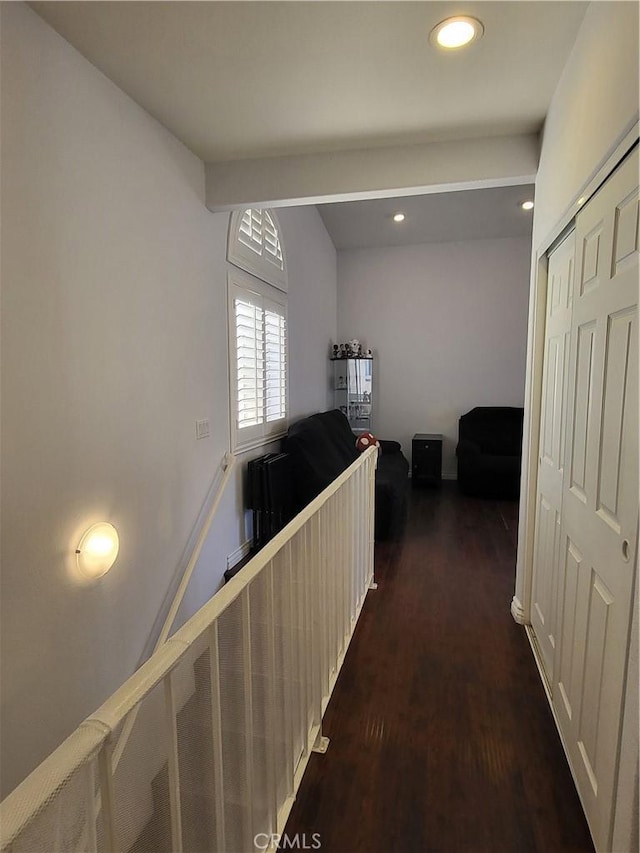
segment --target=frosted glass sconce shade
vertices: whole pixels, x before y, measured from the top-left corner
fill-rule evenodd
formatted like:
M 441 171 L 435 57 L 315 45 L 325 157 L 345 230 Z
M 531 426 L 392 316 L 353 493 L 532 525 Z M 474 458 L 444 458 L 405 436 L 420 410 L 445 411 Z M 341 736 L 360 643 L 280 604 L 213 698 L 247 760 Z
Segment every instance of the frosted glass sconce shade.
M 76 558 L 79 571 L 87 577 L 96 578 L 105 574 L 113 565 L 117 557 L 119 549 L 119 536 L 114 526 L 106 522 L 101 522 L 91 526 L 83 535 L 76 551 Z

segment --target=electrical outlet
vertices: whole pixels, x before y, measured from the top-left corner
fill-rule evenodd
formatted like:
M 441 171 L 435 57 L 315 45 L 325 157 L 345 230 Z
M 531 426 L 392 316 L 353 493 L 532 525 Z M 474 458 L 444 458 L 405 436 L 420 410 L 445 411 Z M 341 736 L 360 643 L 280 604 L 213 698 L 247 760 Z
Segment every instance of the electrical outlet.
M 196 420 L 196 436 L 197 440 L 206 438 L 210 436 L 210 425 L 208 419 L 204 419 L 200 420 Z

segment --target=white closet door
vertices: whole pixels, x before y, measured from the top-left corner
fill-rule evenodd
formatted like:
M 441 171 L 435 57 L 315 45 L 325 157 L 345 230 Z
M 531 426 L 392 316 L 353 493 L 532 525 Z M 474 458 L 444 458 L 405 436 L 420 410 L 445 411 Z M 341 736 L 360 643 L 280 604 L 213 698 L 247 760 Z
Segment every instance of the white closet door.
M 607 181 L 576 219 L 576 270 L 573 300 L 566 455 L 562 510 L 560 648 L 556 668 L 554 703 L 597 850 L 609 850 L 614 787 L 618 759 L 620 726 L 636 555 L 638 510 L 638 161 L 637 148 Z
M 561 540 L 560 533 L 563 475 L 563 459 L 566 417 L 566 397 L 575 250 L 575 233 L 571 232 L 549 257 L 541 418 L 539 448 L 538 490 L 537 496 L 531 619 L 549 688 L 553 685 L 558 593 L 558 568 Z

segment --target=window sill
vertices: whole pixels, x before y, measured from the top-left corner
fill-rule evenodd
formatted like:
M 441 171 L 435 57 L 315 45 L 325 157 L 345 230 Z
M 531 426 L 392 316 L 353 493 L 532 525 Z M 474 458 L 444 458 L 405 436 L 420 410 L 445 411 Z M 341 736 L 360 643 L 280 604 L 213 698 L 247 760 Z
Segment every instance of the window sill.
M 263 446 L 266 446 L 282 439 L 287 433 L 287 426 L 276 433 L 257 437 L 249 441 L 239 443 L 233 448 L 232 453 L 235 456 L 240 456 L 247 452 Z

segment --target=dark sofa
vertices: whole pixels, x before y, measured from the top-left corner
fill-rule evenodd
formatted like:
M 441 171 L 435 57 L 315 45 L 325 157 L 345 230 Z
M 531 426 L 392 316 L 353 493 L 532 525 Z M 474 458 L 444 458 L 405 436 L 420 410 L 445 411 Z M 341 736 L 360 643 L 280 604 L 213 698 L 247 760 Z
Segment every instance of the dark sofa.
M 296 510 L 300 510 L 322 491 L 359 456 L 354 435 L 344 414 L 337 409 L 312 415 L 292 425 L 284 441 L 283 451 L 291 456 Z M 406 518 L 408 495 L 408 476 L 409 464 L 402 453 L 400 443 L 392 441 L 380 441 L 381 447 L 376 474 L 375 499 L 375 537 L 377 541 L 395 538 L 401 533 Z
M 477 407 L 459 418 L 459 440 L 456 451 L 458 463 L 458 486 L 464 494 L 482 497 L 515 499 L 519 498 L 523 423 L 523 408 L 511 407 Z

